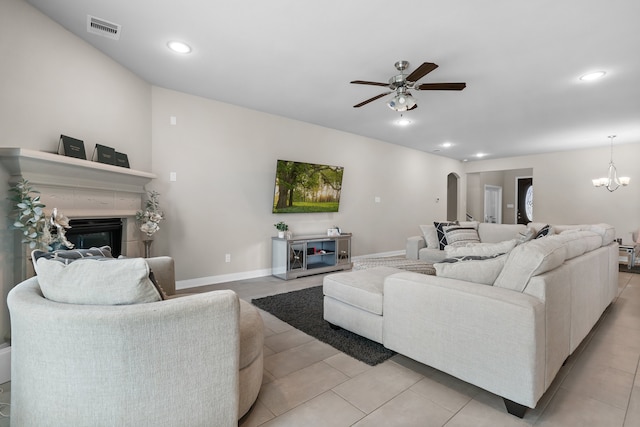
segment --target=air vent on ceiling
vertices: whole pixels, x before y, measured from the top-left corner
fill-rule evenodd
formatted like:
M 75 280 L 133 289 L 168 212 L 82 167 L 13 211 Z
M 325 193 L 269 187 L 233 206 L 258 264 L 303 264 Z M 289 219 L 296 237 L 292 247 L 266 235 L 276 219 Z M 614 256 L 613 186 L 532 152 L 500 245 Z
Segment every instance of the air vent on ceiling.
M 89 15 L 87 15 L 87 30 L 88 32 L 116 40 L 118 40 L 120 36 L 121 26 L 117 24 Z

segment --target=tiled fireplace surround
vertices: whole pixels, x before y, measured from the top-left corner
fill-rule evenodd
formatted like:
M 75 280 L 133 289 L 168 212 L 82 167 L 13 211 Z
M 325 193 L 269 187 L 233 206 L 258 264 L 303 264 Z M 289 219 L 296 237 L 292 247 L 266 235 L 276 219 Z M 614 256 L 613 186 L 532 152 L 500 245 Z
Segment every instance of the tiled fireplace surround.
M 135 212 L 141 209 L 146 190 L 145 185 L 155 178 L 154 174 L 43 152 L 18 148 L 0 148 L 0 161 L 5 172 L 9 177 L 9 184 L 13 184 L 21 178 L 25 178 L 40 192 L 41 200 L 46 206 L 45 211 L 48 215 L 54 207 L 71 219 L 82 218 L 123 218 L 123 231 L 122 254 L 129 256 L 141 256 L 144 252 L 142 238 L 135 221 Z M 33 275 L 31 264 L 28 260 L 29 250 L 16 238 L 13 254 L 0 254 L 3 260 L 13 260 L 14 284 Z M 0 379 L 11 374 L 3 373 L 3 354 L 0 348 Z M 1 268 L 11 268 L 5 265 Z M 7 318 L 4 312 L 2 317 Z

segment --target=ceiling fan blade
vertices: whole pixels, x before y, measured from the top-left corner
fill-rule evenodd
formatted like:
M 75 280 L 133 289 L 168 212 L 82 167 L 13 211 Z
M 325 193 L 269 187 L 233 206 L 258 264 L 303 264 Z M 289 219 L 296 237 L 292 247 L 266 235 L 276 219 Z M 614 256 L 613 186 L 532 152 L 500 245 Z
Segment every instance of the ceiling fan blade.
M 437 64 L 431 63 L 426 62 L 422 64 L 406 77 L 406 81 L 414 82 L 420 79 L 432 71 L 439 67 Z
M 466 83 L 426 83 L 420 84 L 413 87 L 418 90 L 453 90 L 458 91 L 462 90 L 466 87 Z
M 380 98 L 392 93 L 393 92 L 389 91 L 378 95 L 362 102 L 358 104 L 354 105 L 354 108 L 357 108 L 365 105 Z
M 406 110 L 409 111 L 413 110 L 417 108 L 418 108 L 418 104 L 415 104 L 414 106 Z
M 371 82 L 369 81 L 355 80 L 350 82 L 350 83 L 355 84 L 361 84 L 368 85 L 381 86 L 388 87 L 389 85 L 389 83 Z

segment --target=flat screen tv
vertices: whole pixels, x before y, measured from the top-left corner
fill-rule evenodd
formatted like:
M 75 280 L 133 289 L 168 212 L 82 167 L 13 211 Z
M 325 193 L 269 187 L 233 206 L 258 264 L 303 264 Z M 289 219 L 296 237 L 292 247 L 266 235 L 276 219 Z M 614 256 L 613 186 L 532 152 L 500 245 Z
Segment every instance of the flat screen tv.
M 338 212 L 344 167 L 283 160 L 278 160 L 277 164 L 273 205 L 273 213 L 299 213 L 322 212 Z

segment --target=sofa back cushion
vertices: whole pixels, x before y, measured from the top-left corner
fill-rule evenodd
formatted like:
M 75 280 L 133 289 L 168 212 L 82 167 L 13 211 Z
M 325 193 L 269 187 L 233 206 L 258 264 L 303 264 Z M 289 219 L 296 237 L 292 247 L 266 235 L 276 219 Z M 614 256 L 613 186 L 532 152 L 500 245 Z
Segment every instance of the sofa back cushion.
M 588 226 L 588 230 L 594 232 L 598 234 L 602 237 L 602 247 L 611 244 L 615 239 L 616 232 L 614 227 L 608 224 L 601 223 L 599 224 L 595 224 Z
M 510 289 L 520 292 L 524 290 L 531 277 L 544 273 L 558 267 L 565 261 L 567 251 L 564 242 L 556 236 L 550 236 L 524 243 L 514 248 L 509 254 L 504 267 L 494 283 L 494 286 Z
M 504 224 L 484 223 L 480 223 L 478 227 L 478 232 L 481 242 L 486 243 L 496 243 L 517 238 L 522 231 L 523 234 L 526 230 L 526 226 L 521 224 Z

